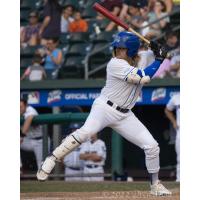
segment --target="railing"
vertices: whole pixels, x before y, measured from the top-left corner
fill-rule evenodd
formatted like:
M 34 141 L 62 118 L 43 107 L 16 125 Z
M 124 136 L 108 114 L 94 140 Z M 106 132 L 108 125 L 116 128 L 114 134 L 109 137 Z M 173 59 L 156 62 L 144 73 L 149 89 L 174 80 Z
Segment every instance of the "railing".
M 89 70 L 89 60 L 91 57 L 92 56 L 104 50 L 110 46 L 110 44 L 108 44 L 100 48 L 93 52 L 89 53 L 86 57 L 84 61 L 85 80 L 88 80 L 90 75 L 94 74 L 100 70 L 106 67 L 107 63 L 104 63 L 94 69 L 90 71 Z M 180 8 L 177 8 L 167 15 L 164 16 L 140 28 L 140 30 L 141 30 L 150 26 L 157 23 L 162 20 L 166 18 L 170 17 L 176 14 L 180 13 Z M 157 37 L 156 37 L 152 40 L 156 41 L 164 37 L 166 33 L 165 32 L 163 33 Z M 174 27 L 173 26 L 172 31 L 174 31 L 180 30 L 180 25 Z

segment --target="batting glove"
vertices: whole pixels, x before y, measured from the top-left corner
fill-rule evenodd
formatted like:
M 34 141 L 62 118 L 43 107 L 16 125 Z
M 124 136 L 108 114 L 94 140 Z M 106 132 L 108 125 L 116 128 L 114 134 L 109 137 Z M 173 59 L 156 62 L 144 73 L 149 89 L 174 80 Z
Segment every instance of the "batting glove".
M 163 61 L 167 56 L 167 52 L 168 54 L 167 50 L 158 43 L 153 41 L 150 41 L 150 47 L 153 52 L 154 52 L 155 58 L 156 60 L 160 60 L 162 63 Z

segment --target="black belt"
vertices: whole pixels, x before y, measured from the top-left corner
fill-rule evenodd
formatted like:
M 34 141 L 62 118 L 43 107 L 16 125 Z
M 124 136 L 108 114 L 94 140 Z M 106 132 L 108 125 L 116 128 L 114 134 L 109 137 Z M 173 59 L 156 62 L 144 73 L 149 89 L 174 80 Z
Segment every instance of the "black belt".
M 77 170 L 77 171 L 81 170 L 80 167 L 67 167 L 72 170 Z
M 86 165 L 87 168 L 96 168 L 100 166 L 101 165 Z
M 123 113 L 125 113 L 129 112 L 129 109 L 125 109 L 118 106 L 117 105 L 116 110 L 117 110 Z M 110 105 L 112 107 L 114 103 L 109 100 L 108 99 L 107 104 Z
M 41 137 L 37 137 L 35 138 L 30 138 L 34 140 L 39 140 L 43 138 Z

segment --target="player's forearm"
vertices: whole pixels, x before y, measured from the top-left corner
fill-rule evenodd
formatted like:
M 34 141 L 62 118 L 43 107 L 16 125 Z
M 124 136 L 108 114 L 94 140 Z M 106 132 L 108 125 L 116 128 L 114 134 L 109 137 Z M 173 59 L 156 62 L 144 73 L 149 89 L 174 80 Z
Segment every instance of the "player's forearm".
M 169 111 L 166 107 L 165 112 L 165 113 L 167 117 L 170 121 L 172 124 L 176 124 L 176 120 L 174 115 L 173 112 Z
M 98 162 L 102 160 L 102 157 L 96 154 L 92 153 L 91 155 L 90 153 L 90 160 L 95 161 L 93 162 Z
M 156 60 L 144 70 L 136 68 L 135 68 L 126 76 L 125 80 L 128 82 L 136 84 L 146 84 L 150 82 L 150 80 L 156 72 L 160 66 L 161 62 L 162 61 Z
M 144 70 L 145 75 L 150 77 L 151 78 L 152 78 L 159 68 L 161 64 L 161 61 L 157 60 L 156 59 L 153 63 L 146 68 Z M 142 74 L 141 71 L 140 73 Z

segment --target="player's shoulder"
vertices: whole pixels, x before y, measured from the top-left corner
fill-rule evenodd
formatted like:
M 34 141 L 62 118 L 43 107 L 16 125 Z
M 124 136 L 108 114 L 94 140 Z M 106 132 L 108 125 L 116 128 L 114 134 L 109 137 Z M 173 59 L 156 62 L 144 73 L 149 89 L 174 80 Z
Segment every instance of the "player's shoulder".
M 26 109 L 25 116 L 36 115 L 38 115 L 38 113 L 35 108 L 31 107 L 33 106 L 28 106 Z
M 172 96 L 172 100 L 176 101 L 180 101 L 180 93 L 178 93 L 180 92 L 176 93 Z
M 120 66 L 118 65 L 123 66 L 130 66 L 128 62 L 126 60 L 122 59 L 121 59 L 114 57 L 113 59 L 112 57 L 108 64 L 108 67 L 111 67 Z

